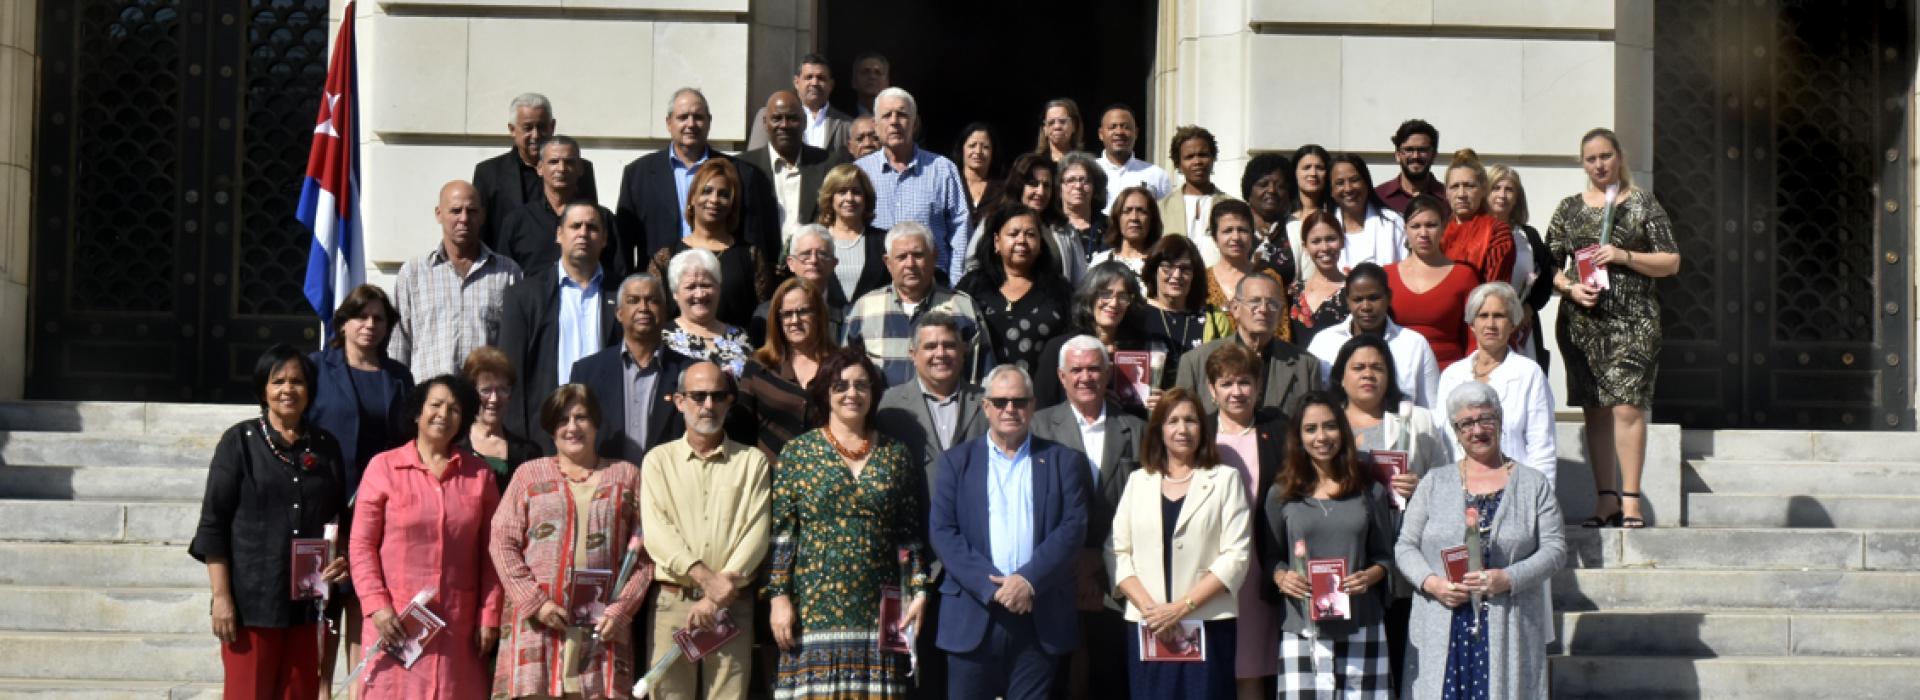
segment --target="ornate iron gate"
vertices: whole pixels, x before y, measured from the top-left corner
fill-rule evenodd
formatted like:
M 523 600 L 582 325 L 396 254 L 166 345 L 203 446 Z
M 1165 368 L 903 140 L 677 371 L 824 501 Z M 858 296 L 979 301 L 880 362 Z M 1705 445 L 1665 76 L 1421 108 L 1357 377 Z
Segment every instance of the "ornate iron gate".
M 317 98 L 326 75 L 328 0 L 41 0 L 43 58 L 40 100 L 30 396 L 41 398 L 249 402 L 252 359 L 273 342 L 312 343 L 318 329 L 300 291 L 309 236 L 293 217 Z
M 1914 429 L 1912 355 L 1913 334 L 1909 132 L 1913 66 L 1913 3 L 1852 0 L 1760 0 L 1753 2 L 1661 2 L 1656 4 L 1654 189 L 1680 231 L 1683 272 L 1662 284 L 1664 340 L 1655 419 L 1712 428 Z

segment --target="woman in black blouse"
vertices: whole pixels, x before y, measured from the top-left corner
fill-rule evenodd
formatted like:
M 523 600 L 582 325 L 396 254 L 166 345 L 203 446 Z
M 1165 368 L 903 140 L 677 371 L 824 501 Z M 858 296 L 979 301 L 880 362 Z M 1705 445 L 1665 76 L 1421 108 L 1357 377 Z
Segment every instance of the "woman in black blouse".
M 719 264 L 721 286 L 718 305 L 713 315 L 721 322 L 736 327 L 744 327 L 750 324 L 754 307 L 767 298 L 770 287 L 771 266 L 758 249 L 740 236 L 744 207 L 742 181 L 738 170 L 728 158 L 713 158 L 701 165 L 691 177 L 683 217 L 690 223 L 691 233 L 654 253 L 650 271 L 656 278 L 667 279 L 671 260 L 681 252 L 692 249 L 706 250 L 716 256 Z
M 978 268 L 964 276 L 956 288 L 972 297 L 983 318 L 996 364 L 1014 364 L 1031 372 L 1038 364 L 1038 355 L 1049 340 L 1067 330 L 1070 290 L 1050 247 L 1044 243 L 1041 215 L 1020 203 L 1008 203 L 991 212 L 982 226 L 992 234 L 991 245 L 982 244 L 977 254 Z
M 1141 316 L 1135 309 L 1142 305 L 1140 285 L 1133 272 L 1120 262 L 1106 261 L 1092 267 L 1075 288 L 1068 331 L 1058 335 L 1046 344 L 1039 356 L 1039 365 L 1033 376 L 1036 407 L 1047 407 L 1064 401 L 1066 397 L 1058 372 L 1062 348 L 1070 338 L 1083 334 L 1093 336 L 1104 345 L 1110 358 L 1115 351 L 1166 350 L 1149 344 L 1138 327 Z M 1136 396 L 1128 384 L 1116 379 L 1109 387 L 1110 397 L 1143 418 L 1148 414 L 1144 407 L 1145 396 Z
M 1205 337 L 1206 286 L 1199 278 L 1207 272 L 1197 247 L 1185 235 L 1170 235 L 1162 238 L 1152 248 L 1145 261 L 1142 276 L 1146 304 L 1140 310 L 1140 328 L 1150 343 L 1166 349 L 1165 367 L 1177 368 L 1184 353 L 1198 347 L 1209 339 Z M 1152 411 L 1162 390 L 1173 387 L 1176 372 L 1162 372 L 1162 380 L 1154 393 L 1147 398 L 1146 409 Z
M 221 644 L 226 697 L 315 697 L 321 686 L 320 622 L 323 602 L 293 599 L 291 577 L 293 540 L 323 538 L 328 522 L 344 522 L 346 509 L 345 472 L 339 443 L 326 431 L 302 421 L 310 402 L 315 365 L 298 351 L 284 344 L 271 347 L 256 363 L 252 381 L 263 415 L 237 423 L 223 433 L 211 460 L 200 519 L 188 553 L 207 566 L 212 592 L 211 629 Z M 327 584 L 347 580 L 346 557 L 333 556 L 320 573 Z M 344 550 L 344 532 L 334 539 L 339 552 Z

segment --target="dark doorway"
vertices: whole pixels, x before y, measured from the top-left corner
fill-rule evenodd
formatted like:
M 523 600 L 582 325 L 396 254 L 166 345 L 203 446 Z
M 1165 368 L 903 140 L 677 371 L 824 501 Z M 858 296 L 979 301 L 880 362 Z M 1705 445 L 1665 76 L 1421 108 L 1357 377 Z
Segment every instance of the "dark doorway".
M 1695 428 L 1914 429 L 1912 293 L 1910 163 L 1914 3 L 1855 0 L 1762 0 L 1752 3 L 1663 2 L 1656 5 L 1654 190 L 1674 222 L 1684 262 L 1681 274 L 1662 284 L 1664 341 L 1654 419 Z
M 254 358 L 273 342 L 312 343 L 318 328 L 300 290 L 310 236 L 293 216 L 318 98 L 326 69 L 329 0 L 26 0 L 40 3 L 42 66 L 38 130 L 29 397 L 48 399 L 252 402 L 248 384 Z
M 960 129 L 971 121 L 985 121 L 993 126 L 998 140 L 995 162 L 1003 164 L 1036 146 L 1044 102 L 1061 96 L 1076 100 L 1082 111 L 1086 148 L 1093 151 L 1100 112 L 1111 103 L 1126 102 L 1144 119 L 1149 76 L 1154 56 L 1155 0 L 1120 0 L 1049 2 L 990 0 L 966 2 L 897 2 L 869 0 L 822 0 L 820 36 L 836 75 L 835 103 L 853 114 L 852 61 L 860 53 L 876 50 L 890 59 L 892 84 L 912 92 L 923 113 L 922 147 L 947 156 Z

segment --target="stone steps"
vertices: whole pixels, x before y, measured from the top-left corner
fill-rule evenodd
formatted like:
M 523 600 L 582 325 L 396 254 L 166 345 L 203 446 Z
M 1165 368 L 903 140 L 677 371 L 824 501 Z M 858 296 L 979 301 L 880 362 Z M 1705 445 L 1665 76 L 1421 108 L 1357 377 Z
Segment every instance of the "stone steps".
M 92 542 L 189 543 L 197 526 L 200 506 L 197 502 L 161 503 L 71 501 L 63 500 L 0 500 L 0 536 L 10 540 L 58 542 Z
M 1771 461 L 1705 459 L 1688 461 L 1687 488 L 1694 492 L 1737 493 L 1761 491 L 1813 495 L 1873 494 L 1895 496 L 1920 496 L 1920 463 L 1868 462 Z
M 1778 608 L 1797 610 L 1920 612 L 1920 575 L 1908 572 L 1604 569 L 1572 569 L 1560 571 L 1551 586 L 1557 611 L 1627 610 L 1685 610 L 1706 611 Z
M 155 681 L 169 683 L 218 683 L 221 679 L 221 666 L 217 642 L 208 631 L 183 634 L 72 632 L 45 632 L 0 630 L 0 677 L 84 681 Z
M 15 466 L 99 467 L 172 467 L 205 469 L 223 429 L 207 433 L 183 435 L 171 434 L 14 432 L 0 432 L 0 463 Z
M 204 495 L 207 471 L 205 465 L 194 468 L 180 467 L 116 467 L 26 466 L 0 465 L 0 499 L 110 501 L 156 501 L 197 502 Z
M 115 433 L 179 435 L 218 435 L 235 422 L 261 414 L 257 406 L 245 405 L 51 401 L 0 401 L 0 431 Z
M 1738 610 L 1724 611 L 1672 610 L 1571 612 L 1557 614 L 1558 641 L 1549 649 L 1554 653 L 1605 656 L 1645 656 L 1650 655 L 1708 657 L 1756 656 L 1920 657 L 1920 613 L 1846 613 L 1774 610 Z
M 1550 659 L 1552 695 L 1557 700 L 1617 699 L 1652 700 L 1712 698 L 1716 700 L 1742 700 L 1752 698 L 1846 698 L 1853 700 L 1914 698 L 1913 679 L 1920 678 L 1920 659 L 1747 656 L 1700 658 L 1669 656 L 1556 656 Z
M 1835 495 L 1752 493 L 1694 493 L 1687 496 L 1687 526 L 1692 527 L 1719 528 L 1849 528 L 1872 529 L 1920 529 L 1920 496 L 1879 495 L 1875 494 Z
M 188 555 L 184 546 L 176 544 L 125 544 L 26 542 L 0 542 L 0 584 L 18 586 L 65 586 L 123 588 L 148 587 L 206 587 L 208 583 L 206 568 Z
M 21 678 L 0 678 L 0 700 L 220 700 L 222 693 L 219 683 L 192 683 L 88 680 L 82 681 Z
M 19 631 L 136 633 L 147 634 L 209 634 L 210 589 L 204 585 L 195 588 L 109 588 L 0 586 L 0 618 L 9 630 Z
M 1920 530 L 1715 528 L 1691 527 L 1683 528 L 1649 528 L 1640 530 L 1571 528 L 1565 532 L 1574 557 L 1570 565 L 1580 568 L 1722 569 L 1768 570 L 1834 570 L 1920 571 Z

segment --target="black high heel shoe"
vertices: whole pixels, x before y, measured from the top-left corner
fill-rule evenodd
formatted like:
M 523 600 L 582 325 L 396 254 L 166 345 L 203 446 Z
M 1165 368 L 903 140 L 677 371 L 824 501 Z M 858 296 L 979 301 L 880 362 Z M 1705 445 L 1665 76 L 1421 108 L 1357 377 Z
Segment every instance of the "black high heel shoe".
M 1614 526 L 1622 527 L 1626 529 L 1641 529 L 1645 527 L 1645 522 L 1643 518 L 1639 517 L 1621 517 L 1621 515 L 1616 515 L 1613 521 Z M 1623 499 L 1629 497 L 1641 500 L 1643 494 L 1632 492 L 1623 492 L 1618 495 Z M 1624 500 L 1622 500 L 1622 506 L 1624 509 Z
M 1580 524 L 1584 528 L 1621 527 L 1623 510 L 1618 510 L 1610 516 L 1603 518 L 1597 515 L 1589 518 Z M 1623 509 L 1622 493 L 1612 490 L 1598 490 L 1596 498 L 1612 495 L 1620 502 Z M 1635 494 L 1636 499 L 1639 494 Z

